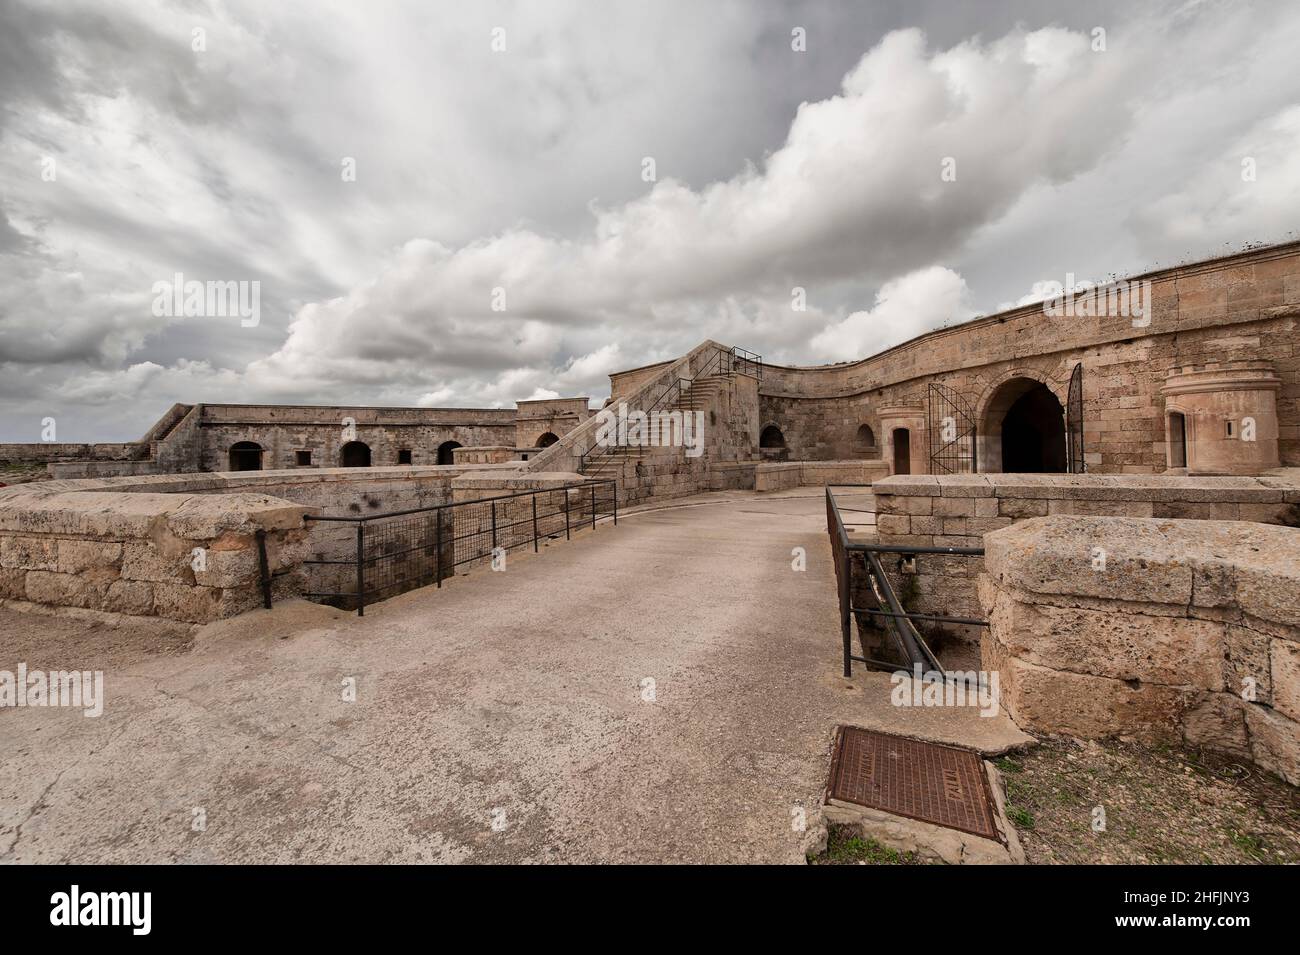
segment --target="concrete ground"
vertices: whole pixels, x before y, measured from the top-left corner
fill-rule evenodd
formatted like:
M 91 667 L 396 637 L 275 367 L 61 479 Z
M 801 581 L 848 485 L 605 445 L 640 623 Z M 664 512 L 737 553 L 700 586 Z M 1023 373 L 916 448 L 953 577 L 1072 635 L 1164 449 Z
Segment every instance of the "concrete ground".
M 716 494 L 681 505 L 640 511 L 533 554 L 511 554 L 505 574 L 483 570 L 373 606 L 363 618 L 299 600 L 186 633 L 137 639 L 99 626 L 0 610 L 0 666 L 104 668 L 107 703 L 99 719 L 68 709 L 0 709 L 0 862 L 800 862 L 816 829 L 834 726 L 849 723 L 1000 751 L 1027 741 L 1004 717 L 980 718 L 974 709 L 900 709 L 890 706 L 887 674 L 841 676 L 834 582 L 828 555 L 822 492 L 805 490 L 777 495 Z M 791 569 L 795 547 L 807 548 L 807 571 Z M 355 703 L 344 700 L 346 682 L 355 681 Z

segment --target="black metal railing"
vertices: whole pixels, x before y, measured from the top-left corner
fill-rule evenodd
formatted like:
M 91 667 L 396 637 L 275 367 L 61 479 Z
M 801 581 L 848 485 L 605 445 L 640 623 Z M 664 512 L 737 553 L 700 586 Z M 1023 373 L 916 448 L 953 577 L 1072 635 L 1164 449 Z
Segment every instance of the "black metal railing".
M 729 349 L 716 349 L 690 377 L 677 376 L 647 407 L 640 409 L 648 416 L 653 412 L 669 409 L 678 409 L 689 398 L 696 383 L 705 377 L 733 373 L 747 374 L 762 380 L 762 357 L 743 348 L 733 347 Z M 579 454 L 578 472 L 586 474 L 597 465 L 607 460 L 607 456 L 622 450 L 623 446 L 616 443 L 601 444 L 594 442 Z
M 891 545 L 850 540 L 847 528 L 860 525 L 844 521 L 833 491 L 837 487 L 870 488 L 870 484 L 837 484 L 826 486 L 827 526 L 836 576 L 842 643 L 844 677 L 852 677 L 852 663 L 856 661 L 877 669 L 898 670 L 899 664 L 854 654 L 852 646 L 852 625 L 857 613 L 882 620 L 909 666 L 921 665 L 926 672 L 944 669 L 915 622 L 987 627 L 987 620 L 907 611 L 898 597 L 880 558 L 880 554 L 897 554 L 901 565 L 922 555 L 983 557 L 983 547 Z M 856 581 L 861 582 L 877 602 L 875 607 L 857 606 L 852 602 Z
M 356 516 L 308 516 L 323 529 L 312 533 L 317 556 L 305 561 L 314 583 L 304 596 L 363 614 L 366 606 L 421 586 L 440 585 L 459 568 L 481 562 L 500 561 L 510 550 L 530 545 L 538 553 L 542 541 L 566 538 L 582 528 L 594 528 L 602 518 L 618 522 L 618 488 L 613 480 L 593 480 L 554 488 L 540 489 L 376 515 Z

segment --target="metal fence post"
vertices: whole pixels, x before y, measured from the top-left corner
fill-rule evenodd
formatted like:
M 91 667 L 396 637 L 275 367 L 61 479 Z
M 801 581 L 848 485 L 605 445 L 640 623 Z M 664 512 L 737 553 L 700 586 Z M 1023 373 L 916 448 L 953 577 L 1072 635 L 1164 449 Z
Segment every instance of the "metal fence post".
M 591 489 L 592 519 L 592 527 L 594 531 L 596 524 L 597 505 L 596 502 L 596 491 L 595 484 L 592 484 Z
M 846 549 L 843 552 L 843 574 L 840 580 L 840 606 L 843 649 L 843 675 L 847 678 L 852 676 L 850 603 L 851 579 L 852 570 L 851 559 L 851 552 Z
M 364 522 L 358 522 L 357 527 L 356 552 L 357 572 L 357 588 L 358 616 L 363 616 L 365 596 L 364 591 Z
M 491 530 L 492 548 L 495 552 L 497 545 L 497 521 L 495 501 L 490 501 L 491 509 Z
M 618 518 L 617 485 L 616 481 L 612 482 L 613 498 L 613 522 L 616 527 L 619 519 Z
M 437 587 L 440 588 L 443 577 L 442 566 L 442 523 L 441 518 L 443 511 L 439 509 L 435 511 L 436 524 L 435 535 L 436 557 L 436 567 Z
M 534 536 L 534 550 L 536 554 L 539 548 L 538 541 L 538 527 L 537 504 L 537 493 L 531 494 L 532 506 L 532 517 Z
M 570 540 L 571 536 L 570 529 L 571 520 L 570 516 L 571 506 L 571 497 L 569 493 L 569 489 L 567 487 L 563 489 L 564 499 L 565 528 L 566 534 L 566 540 Z

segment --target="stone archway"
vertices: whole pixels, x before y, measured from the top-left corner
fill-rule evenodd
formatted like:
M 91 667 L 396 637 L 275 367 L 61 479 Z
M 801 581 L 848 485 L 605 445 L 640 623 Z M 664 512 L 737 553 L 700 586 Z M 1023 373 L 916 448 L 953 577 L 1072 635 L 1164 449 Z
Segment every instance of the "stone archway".
M 340 451 L 340 463 L 342 467 L 369 467 L 371 463 L 371 448 L 362 441 L 352 441 L 343 445 Z
M 760 448 L 765 449 L 782 449 L 786 447 L 784 436 L 780 428 L 774 424 L 770 424 L 762 429 L 760 436 Z
M 250 441 L 240 441 L 232 445 L 229 450 L 229 471 L 253 471 L 262 469 L 262 461 L 263 449 L 260 444 Z
M 535 443 L 535 447 L 540 448 L 546 448 L 558 442 L 559 438 L 556 434 L 548 431 L 539 436 Z
M 439 445 L 437 449 L 436 462 L 439 465 L 451 465 L 455 463 L 454 456 L 454 450 L 463 446 L 459 442 L 453 441 L 446 441 Z
M 1044 382 L 1025 374 L 1005 379 L 991 391 L 980 416 L 978 434 L 980 443 L 978 457 L 982 471 L 1010 473 L 1064 473 L 1068 470 L 1066 451 L 1064 407 L 1052 389 Z

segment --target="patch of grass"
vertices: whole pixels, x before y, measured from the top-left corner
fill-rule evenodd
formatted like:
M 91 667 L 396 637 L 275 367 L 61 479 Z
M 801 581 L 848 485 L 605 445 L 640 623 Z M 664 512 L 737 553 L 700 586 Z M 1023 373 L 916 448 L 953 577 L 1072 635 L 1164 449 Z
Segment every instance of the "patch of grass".
M 1153 746 L 1121 740 L 1085 741 L 1049 736 L 1032 749 L 998 761 L 1006 791 L 1007 817 L 1017 829 L 1029 863 L 1142 864 L 1158 863 L 1185 864 L 1300 863 L 1300 790 L 1259 768 L 1207 752 L 1169 744 Z M 1100 808 L 1103 828 L 1093 828 Z
M 1035 821 L 1033 815 L 1025 809 L 1015 806 L 1007 806 L 1007 817 L 1019 830 L 1032 831 L 1035 826 Z
M 1257 835 L 1238 831 L 1230 834 L 1231 842 L 1253 859 L 1264 861 L 1268 856 L 1262 840 Z
M 915 852 L 902 852 L 882 845 L 874 839 L 864 836 L 859 827 L 850 825 L 831 825 L 828 830 L 828 841 L 826 850 L 818 855 L 809 854 L 809 864 L 834 865 L 866 864 L 873 865 L 916 865 L 921 864 Z

